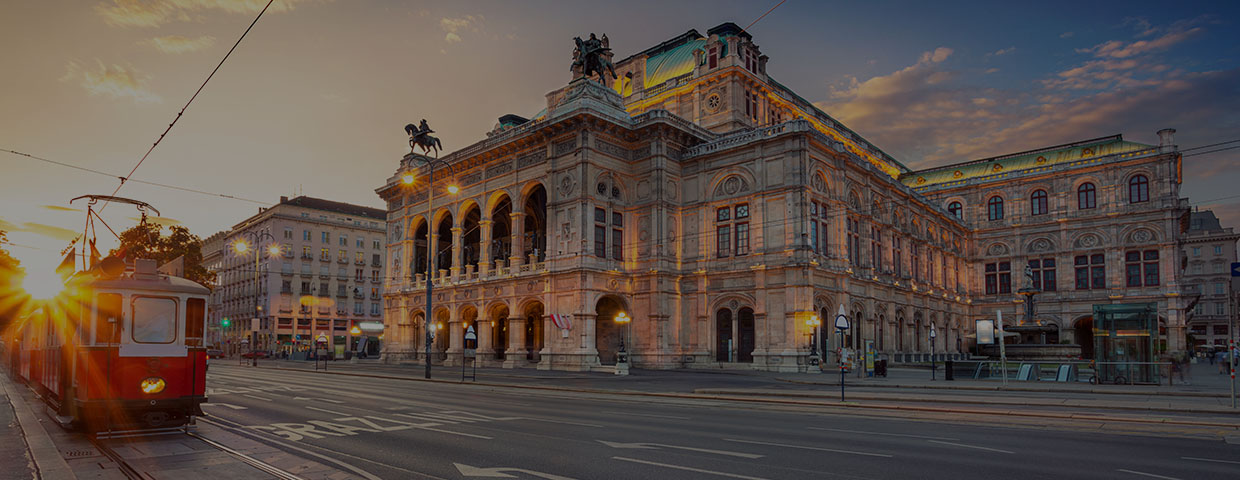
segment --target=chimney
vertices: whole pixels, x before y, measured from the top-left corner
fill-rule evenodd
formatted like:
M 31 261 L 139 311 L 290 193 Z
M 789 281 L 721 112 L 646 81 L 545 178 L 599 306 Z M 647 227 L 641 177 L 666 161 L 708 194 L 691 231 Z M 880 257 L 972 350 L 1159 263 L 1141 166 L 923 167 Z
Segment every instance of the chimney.
M 1165 152 L 1171 151 L 1175 148 L 1173 135 L 1177 132 L 1172 128 L 1165 128 L 1157 132 L 1160 139 L 1160 151 Z
M 287 203 L 288 199 L 288 197 L 286 196 L 280 196 L 280 204 Z

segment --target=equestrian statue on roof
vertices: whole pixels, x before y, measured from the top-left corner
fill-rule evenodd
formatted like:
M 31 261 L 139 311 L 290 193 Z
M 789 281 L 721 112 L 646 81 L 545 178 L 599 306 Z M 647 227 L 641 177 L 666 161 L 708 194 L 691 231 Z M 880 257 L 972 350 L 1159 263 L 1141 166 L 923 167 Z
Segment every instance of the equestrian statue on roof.
M 613 55 L 609 46 L 609 41 L 605 33 L 600 40 L 592 32 L 587 40 L 583 40 L 579 37 L 573 37 L 576 45 L 573 54 L 573 61 L 571 69 L 574 74 L 574 80 L 581 78 L 590 78 L 596 74 L 603 85 L 607 87 L 607 78 L 606 73 L 610 73 L 612 80 L 617 78 L 611 59 Z
M 409 124 L 405 126 L 405 130 L 410 137 L 409 141 L 412 153 L 415 146 L 421 147 L 424 154 L 434 150 L 436 157 L 442 148 L 442 144 L 438 138 L 429 134 L 435 132 L 430 129 L 425 119 L 422 119 L 419 126 Z

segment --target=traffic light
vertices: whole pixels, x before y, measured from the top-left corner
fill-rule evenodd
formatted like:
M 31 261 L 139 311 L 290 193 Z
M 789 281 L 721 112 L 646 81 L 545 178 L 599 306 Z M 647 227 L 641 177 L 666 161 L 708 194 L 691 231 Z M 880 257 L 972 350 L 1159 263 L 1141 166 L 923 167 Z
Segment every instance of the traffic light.
M 224 317 L 221 322 L 221 326 L 226 328 L 231 326 L 231 321 L 228 317 Z

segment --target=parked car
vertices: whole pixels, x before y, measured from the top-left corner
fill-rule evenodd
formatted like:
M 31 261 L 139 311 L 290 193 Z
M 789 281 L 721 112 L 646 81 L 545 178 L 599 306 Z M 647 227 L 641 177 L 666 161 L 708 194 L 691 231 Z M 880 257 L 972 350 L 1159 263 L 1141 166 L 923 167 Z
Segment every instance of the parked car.
M 261 351 L 256 351 L 246 352 L 241 355 L 242 358 L 254 358 L 256 357 L 262 359 L 270 358 L 269 352 L 259 350 Z
M 206 352 L 207 358 L 211 359 L 212 358 L 222 358 L 225 356 L 223 351 L 220 349 L 207 349 Z

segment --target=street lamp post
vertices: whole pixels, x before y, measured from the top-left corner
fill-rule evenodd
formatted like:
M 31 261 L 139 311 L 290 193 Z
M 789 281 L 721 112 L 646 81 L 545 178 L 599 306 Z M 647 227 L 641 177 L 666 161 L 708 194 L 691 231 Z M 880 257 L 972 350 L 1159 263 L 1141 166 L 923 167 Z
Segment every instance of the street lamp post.
M 625 312 L 621 311 L 616 316 L 614 320 L 616 323 L 624 326 L 624 330 L 621 334 L 619 341 L 619 349 L 617 356 L 616 375 L 627 375 L 629 363 L 625 345 L 625 340 L 629 332 L 628 326 L 631 322 L 631 319 Z
M 262 309 L 259 299 L 260 285 L 260 256 L 261 250 L 258 245 L 266 238 L 274 242 L 275 238 L 268 232 L 264 230 L 258 232 L 248 231 L 242 233 L 250 238 L 253 247 L 241 240 L 237 241 L 234 245 L 234 250 L 240 254 L 245 254 L 249 249 L 253 248 L 255 261 L 254 268 L 254 305 L 253 318 L 257 318 Z M 258 340 L 252 321 L 249 347 L 252 357 L 252 366 L 257 367 L 257 356 L 254 352 Z M 281 251 L 280 247 L 274 243 L 266 249 L 271 256 L 278 256 Z
M 806 321 L 807 326 L 811 327 L 809 335 L 811 348 L 809 361 L 811 366 L 817 366 L 819 363 L 817 348 L 818 338 L 821 326 L 821 321 L 817 315 L 811 315 Z
M 930 341 L 931 359 L 931 363 L 932 381 L 936 380 L 936 373 L 937 363 L 935 357 L 935 340 L 937 336 L 936 328 L 934 323 L 931 323 L 930 328 L 929 337 Z
M 849 329 L 849 321 L 843 304 L 841 304 L 835 318 L 835 326 L 839 331 L 838 336 L 840 343 L 839 357 L 840 367 L 841 402 L 844 402 L 845 397 L 844 390 L 845 373 L 844 350 L 844 332 Z
M 436 253 L 431 241 L 433 229 L 432 220 L 433 215 L 434 185 L 435 178 L 434 173 L 436 164 L 441 162 L 437 157 L 438 150 L 435 157 L 417 156 L 413 158 L 421 158 L 428 167 L 428 176 L 427 187 L 428 191 L 427 210 L 427 250 L 428 260 L 426 282 L 426 309 L 424 313 L 425 337 L 425 379 L 431 379 L 431 351 L 434 339 L 432 311 L 433 297 L 433 273 L 435 269 L 435 263 Z M 402 182 L 406 185 L 412 185 L 415 179 L 412 173 L 406 173 L 402 178 Z M 458 186 L 452 184 L 447 187 L 448 194 L 456 194 L 459 190 Z M 452 164 L 445 164 L 448 168 L 455 174 Z M 410 275 L 414 273 L 411 268 Z

